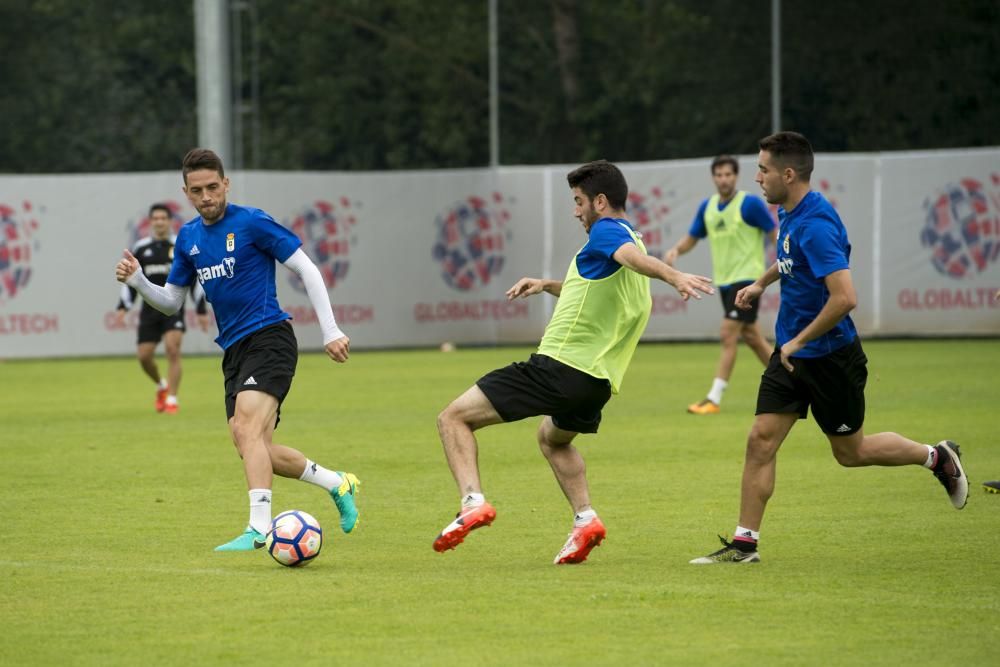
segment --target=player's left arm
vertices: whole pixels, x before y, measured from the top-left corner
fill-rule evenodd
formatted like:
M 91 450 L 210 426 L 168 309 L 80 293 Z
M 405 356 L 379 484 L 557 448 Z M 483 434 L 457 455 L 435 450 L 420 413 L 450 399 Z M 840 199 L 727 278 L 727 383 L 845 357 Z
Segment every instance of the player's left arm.
M 642 275 L 652 278 L 656 278 L 673 286 L 685 301 L 692 296 L 697 299 L 701 298 L 700 292 L 707 294 L 713 294 L 714 290 L 711 286 L 711 279 L 703 276 L 681 272 L 660 260 L 641 251 L 636 244 L 628 242 L 621 245 L 612 255 L 612 259 L 625 267 Z
M 282 263 L 300 277 L 316 314 L 323 336 L 324 348 L 332 360 L 342 363 L 347 361 L 349 357 L 350 340 L 337 326 L 326 286 L 320 271 L 302 249 L 298 248 Z
M 823 307 L 812 322 L 808 325 L 794 338 L 781 347 L 781 363 L 791 371 L 793 367 L 789 358 L 802 349 L 809 342 L 823 335 L 833 328 L 857 306 L 857 297 L 849 269 L 842 269 L 824 276 L 824 283 L 829 293 L 829 297 Z

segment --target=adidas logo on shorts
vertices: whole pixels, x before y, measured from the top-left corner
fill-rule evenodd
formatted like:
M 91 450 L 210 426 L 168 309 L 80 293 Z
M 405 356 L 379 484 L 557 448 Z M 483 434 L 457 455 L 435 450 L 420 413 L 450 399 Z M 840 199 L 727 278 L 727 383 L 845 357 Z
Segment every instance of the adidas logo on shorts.
M 852 430 L 848 425 L 844 424 L 843 424 L 835 430 L 838 433 L 844 433 L 848 432 Z
M 257 383 L 253 376 L 250 376 L 243 384 L 245 385 L 243 386 L 252 385 L 256 386 L 258 384 Z

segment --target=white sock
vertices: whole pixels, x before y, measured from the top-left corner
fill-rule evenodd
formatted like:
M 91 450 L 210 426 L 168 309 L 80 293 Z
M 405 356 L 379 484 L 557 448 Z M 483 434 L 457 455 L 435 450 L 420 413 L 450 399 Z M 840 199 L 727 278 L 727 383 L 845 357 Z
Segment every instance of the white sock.
M 176 395 L 168 395 L 165 401 L 167 405 L 177 405 L 178 401 Z
M 329 491 L 336 489 L 343 483 L 343 478 L 336 472 L 326 469 L 307 458 L 305 468 L 299 479 L 306 482 L 319 486 Z
M 271 509 L 272 491 L 269 489 L 253 489 L 249 490 L 250 510 L 249 527 L 262 534 L 266 534 L 270 527 L 271 519 Z
M 462 500 L 462 508 L 477 507 L 483 505 L 485 502 L 485 496 L 481 493 L 469 493 L 464 496 Z
M 712 387 L 707 396 L 707 398 L 717 405 L 721 405 L 722 396 L 724 391 L 728 386 L 728 382 L 720 378 L 715 378 L 713 381 Z
M 587 525 L 593 520 L 597 518 L 597 513 L 592 509 L 588 509 L 575 514 L 574 521 L 574 527 L 582 527 Z
M 935 448 L 929 445 L 924 445 L 928 450 L 928 455 L 926 460 L 923 464 L 924 468 L 933 469 L 935 462 L 936 464 L 937 454 Z
M 749 539 L 755 542 L 759 541 L 759 531 L 755 531 L 738 525 L 734 534 L 734 539 L 737 538 Z
M 165 379 L 161 377 L 161 378 L 157 384 L 158 388 L 162 390 L 163 390 L 167 389 L 168 385 L 166 379 Z

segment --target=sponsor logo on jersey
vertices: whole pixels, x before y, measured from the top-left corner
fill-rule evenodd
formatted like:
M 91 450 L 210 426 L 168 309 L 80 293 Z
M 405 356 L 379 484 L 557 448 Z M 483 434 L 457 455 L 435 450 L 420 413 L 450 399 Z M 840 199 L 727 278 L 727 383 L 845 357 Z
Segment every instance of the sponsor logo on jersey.
M 233 257 L 225 257 L 221 263 L 211 266 L 196 269 L 199 282 L 203 284 L 208 281 L 223 277 L 231 279 L 234 275 L 234 268 L 236 259 Z
M 778 267 L 779 273 L 791 276 L 793 272 L 793 259 L 790 257 L 778 260 Z

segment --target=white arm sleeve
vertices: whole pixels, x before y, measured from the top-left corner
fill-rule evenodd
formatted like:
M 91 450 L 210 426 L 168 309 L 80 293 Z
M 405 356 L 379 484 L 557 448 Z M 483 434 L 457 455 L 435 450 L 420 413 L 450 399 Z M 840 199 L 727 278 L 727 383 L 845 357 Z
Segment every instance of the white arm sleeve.
M 137 290 L 143 297 L 146 302 L 164 314 L 171 315 L 177 312 L 183 306 L 189 288 L 168 283 L 163 287 L 151 283 L 144 275 L 140 269 L 127 279 L 125 284 Z
M 300 247 L 282 264 L 296 273 L 302 280 L 317 317 L 322 333 L 324 346 L 335 340 L 345 336 L 336 323 L 326 286 L 319 270 Z

